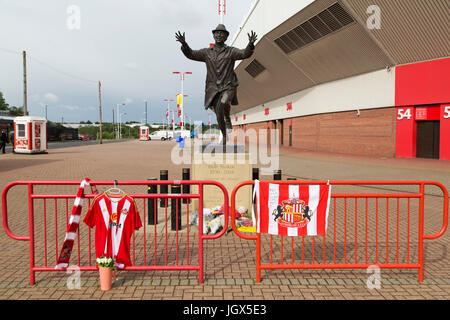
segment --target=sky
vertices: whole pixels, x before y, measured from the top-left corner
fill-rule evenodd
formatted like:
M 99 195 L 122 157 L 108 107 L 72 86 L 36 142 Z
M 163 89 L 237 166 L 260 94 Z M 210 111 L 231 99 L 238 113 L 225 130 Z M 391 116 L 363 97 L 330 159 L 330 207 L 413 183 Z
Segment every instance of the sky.
M 110 123 L 119 103 L 123 121 L 145 122 L 145 101 L 147 101 L 147 119 L 150 124 L 165 121 L 166 99 L 174 99 L 181 90 L 181 78 L 172 71 L 193 72 L 185 76 L 184 85 L 184 111 L 193 120 L 208 121 L 209 116 L 214 124 L 214 116 L 203 108 L 206 68 L 204 63 L 189 60 L 182 54 L 179 43 L 175 41 L 175 34 L 178 30 L 186 33 L 186 40 L 193 50 L 207 47 L 213 42 L 212 31 L 219 23 L 218 0 L 0 0 L 0 89 L 10 106 L 23 106 L 23 74 L 22 51 L 27 51 L 27 83 L 28 111 L 30 115 L 45 116 L 45 104 L 49 121 L 60 122 L 99 121 L 98 80 L 102 83 L 102 120 Z M 230 45 L 232 39 L 248 13 L 254 0 L 227 0 L 224 24 L 231 33 L 226 44 Z M 170 103 L 172 110 L 176 109 L 176 101 Z

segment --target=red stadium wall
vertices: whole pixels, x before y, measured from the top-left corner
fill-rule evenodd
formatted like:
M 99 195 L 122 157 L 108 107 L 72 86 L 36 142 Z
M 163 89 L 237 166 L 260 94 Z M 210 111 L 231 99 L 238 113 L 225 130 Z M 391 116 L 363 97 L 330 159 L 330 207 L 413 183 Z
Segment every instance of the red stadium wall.
M 450 72 L 450 57 L 443 59 L 429 61 L 400 66 L 396 67 L 396 89 L 395 100 L 396 106 L 423 105 L 447 103 L 450 102 L 450 93 L 448 76 Z
M 396 94 L 395 99 L 397 108 L 396 127 L 396 157 L 416 157 L 417 131 L 417 121 L 424 121 L 429 120 L 440 121 L 440 134 L 439 159 L 450 160 L 450 88 L 448 84 L 448 74 L 450 74 L 450 58 L 436 60 L 400 66 L 396 67 Z

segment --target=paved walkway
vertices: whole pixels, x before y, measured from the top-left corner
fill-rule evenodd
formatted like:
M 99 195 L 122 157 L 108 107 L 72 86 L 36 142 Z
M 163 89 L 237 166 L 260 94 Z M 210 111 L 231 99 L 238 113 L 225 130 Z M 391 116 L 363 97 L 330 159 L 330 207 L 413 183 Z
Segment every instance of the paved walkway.
M 369 289 L 367 283 L 373 273 L 363 269 L 329 270 L 284 270 L 262 271 L 262 283 L 255 283 L 255 242 L 238 238 L 232 231 L 219 239 L 205 241 L 204 252 L 205 263 L 204 284 L 198 284 L 198 271 L 139 271 L 119 272 L 110 292 L 99 291 L 97 272 L 37 272 L 35 286 L 29 286 L 28 242 L 13 240 L 0 230 L 0 261 L 3 268 L 0 274 L 0 299 L 230 299 L 234 300 L 327 299 L 450 299 L 450 285 L 449 230 L 440 239 L 425 241 L 425 264 L 424 281 L 419 284 L 417 270 L 380 270 L 381 280 L 379 288 Z M 173 165 L 170 159 L 170 151 L 175 142 L 155 142 L 125 141 L 118 143 L 51 149 L 48 154 L 38 155 L 0 154 L 0 191 L 10 182 L 18 180 L 80 180 L 86 176 L 94 180 L 140 180 L 159 176 L 159 169 L 169 169 L 169 179 L 181 179 L 182 166 Z M 420 159 L 378 159 L 305 152 L 285 148 L 281 150 L 280 167 L 283 171 L 283 178 L 294 177 L 301 179 L 368 179 L 437 180 L 450 189 L 450 162 Z M 296 263 L 321 263 L 322 257 L 329 263 L 334 257 L 340 262 L 364 259 L 364 221 L 362 209 L 357 214 L 354 206 L 349 204 L 348 218 L 345 227 L 356 232 L 359 243 L 351 239 L 345 243 L 339 237 L 336 250 L 328 236 L 324 248 L 319 236 L 312 251 L 310 238 L 303 244 L 301 238 L 285 238 L 283 243 L 285 264 L 294 259 Z M 400 259 L 417 259 L 417 247 L 413 240 L 417 231 L 415 204 L 411 203 L 411 227 L 407 222 L 403 211 L 397 219 L 394 203 L 389 203 L 388 218 L 380 218 L 379 235 L 384 241 L 376 247 L 372 240 L 374 225 L 369 225 L 369 260 L 378 253 L 380 263 L 397 259 L 399 251 Z M 44 231 L 42 210 L 36 205 L 35 234 L 41 236 L 48 231 L 47 243 L 36 243 L 36 263 L 53 265 L 58 249 L 50 235 L 56 223 L 58 230 L 64 230 L 64 218 L 56 221 L 52 215 L 54 204 L 48 201 L 46 221 L 51 227 Z M 26 187 L 16 187 L 8 195 L 10 228 L 18 235 L 28 235 Z M 436 233 L 442 224 L 442 198 L 437 188 L 427 188 L 425 204 L 425 234 Z M 154 234 L 150 225 L 136 233 L 136 260 L 143 259 L 144 250 L 146 263 L 153 263 Z M 187 260 L 185 247 L 180 244 L 178 257 L 172 244 L 176 241 L 176 233 L 168 232 L 169 249 L 168 258 L 171 264 L 177 256 L 182 262 Z M 196 229 L 192 226 L 189 233 L 191 264 L 196 258 Z M 406 237 L 396 238 L 396 223 L 403 231 L 409 225 L 411 232 L 411 246 L 406 248 Z M 158 231 L 156 263 L 163 263 L 166 254 L 158 245 L 164 241 L 164 234 Z M 263 241 L 263 260 L 268 261 L 269 241 L 267 237 Z M 281 244 L 278 239 L 274 243 L 274 259 L 280 259 L 279 251 Z M 147 243 L 146 251 L 138 244 L 145 234 Z M 58 213 L 64 216 L 65 204 L 58 202 Z M 342 216 L 337 216 L 337 228 L 344 228 Z M 83 252 L 79 258 L 83 265 L 89 257 Z M 85 229 L 80 237 L 86 244 L 87 234 Z M 59 231 L 59 245 L 64 237 L 64 231 Z M 79 276 L 81 280 L 79 288 L 73 280 Z M 48 261 L 43 261 L 43 251 L 48 252 Z M 78 254 L 74 251 L 72 263 L 76 263 Z M 63 190 L 73 194 L 73 188 L 69 187 Z M 187 237 L 185 229 L 178 236 Z M 395 250 L 400 243 L 400 251 Z M 68 203 L 69 213 L 72 205 Z

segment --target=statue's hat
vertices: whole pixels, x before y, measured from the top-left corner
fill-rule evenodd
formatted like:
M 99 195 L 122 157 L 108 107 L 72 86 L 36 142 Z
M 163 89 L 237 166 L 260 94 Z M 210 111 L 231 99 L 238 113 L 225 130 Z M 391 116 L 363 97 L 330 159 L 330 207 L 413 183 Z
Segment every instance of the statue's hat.
M 219 24 L 214 30 L 212 30 L 213 33 L 217 31 L 223 31 L 227 33 L 228 35 L 229 33 L 229 32 L 223 24 Z

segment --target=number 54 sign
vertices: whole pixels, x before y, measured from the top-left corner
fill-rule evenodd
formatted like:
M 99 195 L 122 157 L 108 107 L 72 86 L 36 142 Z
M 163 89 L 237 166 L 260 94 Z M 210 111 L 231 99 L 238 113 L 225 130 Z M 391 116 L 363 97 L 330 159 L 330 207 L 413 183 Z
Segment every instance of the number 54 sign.
M 411 113 L 411 109 L 413 108 L 406 108 L 408 109 L 403 108 L 399 108 L 397 111 L 397 120 L 403 120 L 405 118 L 409 120 L 410 120 L 412 115 Z
M 444 106 L 443 117 L 445 119 L 449 119 L 450 117 L 450 106 Z

